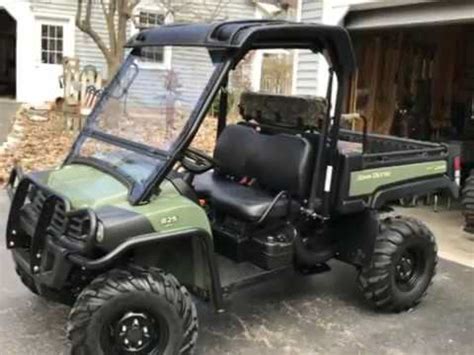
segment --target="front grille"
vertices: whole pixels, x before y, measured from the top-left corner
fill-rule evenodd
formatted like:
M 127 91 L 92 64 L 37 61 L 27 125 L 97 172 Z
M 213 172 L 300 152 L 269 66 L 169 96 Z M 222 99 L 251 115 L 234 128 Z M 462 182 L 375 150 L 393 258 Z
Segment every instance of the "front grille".
M 90 220 L 89 215 L 85 214 L 83 215 L 79 215 L 68 218 L 68 222 L 65 233 L 66 236 L 77 240 L 83 240 L 88 234 L 90 230 Z
M 51 218 L 50 224 L 48 228 L 48 233 L 52 236 L 58 237 L 64 234 L 68 223 L 68 219 L 66 216 L 66 211 L 64 203 L 60 201 L 55 204 L 54 211 Z
M 90 218 L 87 213 L 81 214 L 76 214 L 72 213 L 68 216 L 65 203 L 62 199 L 55 199 L 54 207 L 49 224 L 46 229 L 46 232 L 49 236 L 58 238 L 64 235 L 75 240 L 83 240 L 90 230 Z M 50 194 L 36 185 L 31 184 L 24 204 L 22 208 L 22 220 L 35 228 L 25 228 L 31 237 L 38 224 L 41 213 L 45 207 L 45 203 Z
M 36 186 L 34 185 L 30 185 L 30 189 L 29 191 L 28 198 L 30 202 L 30 208 L 32 213 L 38 218 L 42 210 L 47 197 L 47 193 Z

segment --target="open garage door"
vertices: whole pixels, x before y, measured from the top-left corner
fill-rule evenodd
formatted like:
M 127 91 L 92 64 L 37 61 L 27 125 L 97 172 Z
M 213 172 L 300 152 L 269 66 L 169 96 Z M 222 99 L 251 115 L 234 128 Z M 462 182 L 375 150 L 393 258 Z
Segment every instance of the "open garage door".
M 416 139 L 449 142 L 460 142 L 465 170 L 474 169 L 474 23 L 427 26 L 429 25 L 375 28 L 351 31 L 359 67 L 357 74 L 354 78 L 347 101 L 347 111 L 356 111 L 365 115 L 368 119 L 370 131 L 385 134 L 391 134 Z

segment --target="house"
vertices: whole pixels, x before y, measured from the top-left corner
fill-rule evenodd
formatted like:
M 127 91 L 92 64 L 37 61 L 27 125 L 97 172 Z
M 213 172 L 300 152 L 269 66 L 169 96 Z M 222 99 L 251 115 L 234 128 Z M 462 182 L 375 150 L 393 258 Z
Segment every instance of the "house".
M 78 57 L 81 67 L 92 64 L 106 76 L 106 66 L 104 58 L 94 42 L 75 26 L 77 0 L 0 0 L 0 96 L 10 96 L 21 102 L 38 103 L 51 100 L 64 95 L 59 83 L 59 78 L 63 73 L 62 61 L 64 57 Z M 283 1 L 273 0 L 231 0 L 210 0 L 196 1 L 196 8 L 191 12 L 187 7 L 172 16 L 165 15 L 166 11 L 157 0 L 142 0 L 136 10 L 136 18 L 140 27 L 161 25 L 165 22 L 180 21 L 195 21 L 223 19 L 237 20 L 241 19 L 273 17 L 281 12 Z M 154 54 L 152 70 L 165 70 L 171 61 L 184 60 L 184 64 L 192 59 L 179 58 L 179 53 L 166 52 Z M 94 1 L 95 7 L 92 17 L 92 25 L 103 39 L 108 40 L 106 27 L 99 1 Z M 127 33 L 131 35 L 138 30 L 132 23 Z M 206 17 L 209 11 L 216 12 L 214 18 Z

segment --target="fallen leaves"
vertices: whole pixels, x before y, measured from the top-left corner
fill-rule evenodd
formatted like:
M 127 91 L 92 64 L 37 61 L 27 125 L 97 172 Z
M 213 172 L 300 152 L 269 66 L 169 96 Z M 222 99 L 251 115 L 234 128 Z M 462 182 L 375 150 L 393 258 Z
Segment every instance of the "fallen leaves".
M 21 165 L 25 172 L 50 169 L 61 164 L 69 151 L 76 135 L 77 134 L 65 129 L 66 124 L 64 122 L 62 116 L 57 116 L 51 115 L 43 120 L 37 120 L 33 121 L 28 118 L 32 114 L 23 108 L 17 113 L 15 122 L 7 144 L 4 144 L 0 153 L 0 185 L 4 186 L 7 180 L 11 170 L 15 164 Z

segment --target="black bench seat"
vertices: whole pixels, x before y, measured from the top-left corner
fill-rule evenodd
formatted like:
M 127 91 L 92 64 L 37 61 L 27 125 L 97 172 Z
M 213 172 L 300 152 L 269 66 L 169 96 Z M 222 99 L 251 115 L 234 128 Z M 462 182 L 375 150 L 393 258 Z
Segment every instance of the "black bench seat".
M 215 170 L 196 176 L 193 183 L 198 196 L 208 199 L 213 208 L 219 211 L 247 221 L 255 222 L 260 220 L 263 216 L 267 219 L 281 218 L 285 217 L 290 209 L 294 208 L 307 196 L 309 187 L 314 159 L 314 149 L 310 142 L 305 138 L 299 136 L 286 134 L 263 134 L 246 125 L 228 125 L 218 139 L 214 153 L 214 159 L 216 163 Z

